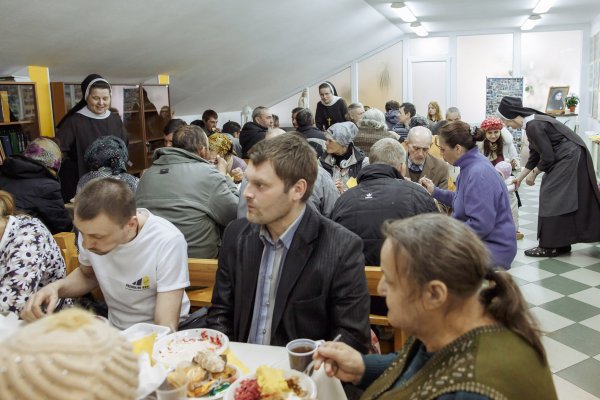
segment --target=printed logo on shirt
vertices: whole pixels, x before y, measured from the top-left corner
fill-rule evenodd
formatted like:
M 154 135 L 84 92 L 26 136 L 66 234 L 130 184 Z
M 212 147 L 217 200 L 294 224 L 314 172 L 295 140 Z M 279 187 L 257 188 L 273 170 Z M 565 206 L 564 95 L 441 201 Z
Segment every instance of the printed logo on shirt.
M 137 291 L 148 289 L 149 289 L 150 285 L 150 278 L 147 276 L 143 276 L 143 277 L 129 284 L 125 285 L 127 289 Z
M 372 193 L 367 193 L 365 197 L 365 199 L 373 199 Z

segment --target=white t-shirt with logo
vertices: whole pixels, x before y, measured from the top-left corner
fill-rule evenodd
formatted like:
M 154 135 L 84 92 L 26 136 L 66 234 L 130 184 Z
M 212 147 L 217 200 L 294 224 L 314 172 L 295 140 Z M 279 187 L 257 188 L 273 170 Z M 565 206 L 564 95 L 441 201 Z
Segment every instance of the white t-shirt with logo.
M 120 329 L 125 329 L 134 324 L 143 322 L 154 323 L 154 317 L 157 293 L 172 291 L 190 286 L 187 258 L 187 244 L 183 235 L 174 225 L 165 219 L 152 214 L 146 209 L 141 208 L 136 211 L 147 216 L 146 222 L 132 241 L 118 246 L 107 254 L 99 255 L 83 249 L 81 234 L 78 238 L 79 248 L 79 261 L 81 265 L 92 266 L 108 307 L 108 316 L 111 324 Z M 190 306 L 189 300 L 184 291 L 180 317 L 188 316 Z

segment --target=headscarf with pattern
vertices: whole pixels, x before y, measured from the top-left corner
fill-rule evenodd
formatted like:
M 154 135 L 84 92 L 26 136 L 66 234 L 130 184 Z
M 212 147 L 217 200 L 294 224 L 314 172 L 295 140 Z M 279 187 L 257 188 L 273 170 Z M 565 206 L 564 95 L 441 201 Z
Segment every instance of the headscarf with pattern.
M 23 153 L 23 156 L 36 161 L 42 164 L 52 172 L 56 174 L 59 170 L 61 165 L 62 154 L 58 145 L 50 139 L 41 137 L 31 142 L 27 147 Z
M 224 157 L 228 154 L 233 152 L 232 147 L 233 149 L 233 144 L 227 135 L 220 133 L 214 133 L 208 138 L 209 142 L 209 146 L 210 150 L 217 152 L 219 156 Z
M 110 136 L 102 136 L 97 139 L 89 146 L 84 155 L 84 160 L 86 164 L 91 171 L 96 171 L 102 167 L 109 168 L 115 176 L 123 172 L 127 172 L 128 150 L 123 140 L 115 136 L 108 135 Z

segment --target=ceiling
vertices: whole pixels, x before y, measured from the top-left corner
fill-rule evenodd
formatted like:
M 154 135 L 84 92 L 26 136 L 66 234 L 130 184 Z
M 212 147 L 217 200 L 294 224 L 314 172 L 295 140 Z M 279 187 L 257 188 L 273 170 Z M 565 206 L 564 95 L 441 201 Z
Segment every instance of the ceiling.
M 49 66 L 51 81 L 79 82 L 89 73 L 99 73 L 114 83 L 138 83 L 153 79 L 160 73 L 171 76 L 171 101 L 178 115 L 197 114 L 208 108 L 224 111 L 240 110 L 243 105 L 270 105 L 336 71 L 353 60 L 407 36 L 414 37 L 407 25 L 394 15 L 387 2 L 380 0 L 301 0 L 262 0 L 253 2 L 241 0 L 178 0 L 170 2 L 151 0 L 107 0 L 94 2 L 69 0 L 0 0 L 0 75 L 12 74 L 28 65 Z M 432 35 L 453 32 L 503 30 L 519 28 L 538 0 L 424 0 L 405 2 Z M 555 0 L 555 6 L 541 18 L 540 29 L 571 25 L 588 25 L 600 12 L 600 0 Z

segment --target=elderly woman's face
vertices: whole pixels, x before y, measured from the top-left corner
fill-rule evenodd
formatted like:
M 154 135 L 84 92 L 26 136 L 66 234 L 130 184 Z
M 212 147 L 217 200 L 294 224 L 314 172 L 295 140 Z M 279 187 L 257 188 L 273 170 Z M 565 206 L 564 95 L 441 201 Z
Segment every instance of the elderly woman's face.
M 86 100 L 87 104 L 87 108 L 94 113 L 100 115 L 104 114 L 110 106 L 110 102 L 111 98 L 109 89 L 93 88 L 88 96 Z
M 334 154 L 341 155 L 345 153 L 347 149 L 347 148 L 343 146 L 333 139 L 333 137 L 328 134 L 326 136 L 326 152 L 329 154 Z
M 388 238 L 384 243 L 381 250 L 381 266 L 383 275 L 378 285 L 378 293 L 385 298 L 386 304 L 388 308 L 388 318 L 390 323 L 394 328 L 398 328 L 404 330 L 410 334 L 414 334 L 419 324 L 419 316 L 423 314 L 424 308 L 420 297 L 415 290 L 415 288 L 411 288 L 409 281 L 405 274 L 406 269 L 406 265 L 397 265 L 395 261 L 401 261 L 405 258 L 396 258 L 391 241 Z

